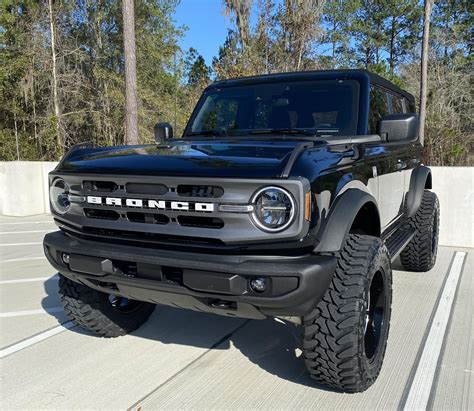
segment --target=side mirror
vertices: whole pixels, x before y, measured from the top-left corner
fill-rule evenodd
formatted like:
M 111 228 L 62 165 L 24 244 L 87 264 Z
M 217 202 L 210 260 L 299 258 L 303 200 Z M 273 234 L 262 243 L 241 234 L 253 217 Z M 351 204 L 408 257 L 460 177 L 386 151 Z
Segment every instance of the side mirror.
M 419 118 L 417 114 L 411 113 L 405 113 L 401 114 L 390 114 L 383 117 L 378 124 L 378 134 L 388 142 L 414 141 L 418 138 L 419 128 Z
M 160 123 L 157 123 L 154 127 L 154 134 L 155 142 L 158 144 L 162 143 L 165 139 L 169 139 L 173 138 L 173 129 L 170 123 L 164 122 Z

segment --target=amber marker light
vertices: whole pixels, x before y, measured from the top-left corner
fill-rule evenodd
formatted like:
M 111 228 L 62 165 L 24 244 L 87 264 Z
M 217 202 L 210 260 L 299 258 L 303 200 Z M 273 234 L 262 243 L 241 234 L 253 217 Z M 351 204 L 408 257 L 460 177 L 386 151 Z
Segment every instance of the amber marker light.
M 305 214 L 304 212 L 305 219 L 306 221 L 310 221 L 311 207 L 311 192 L 307 192 L 305 195 Z

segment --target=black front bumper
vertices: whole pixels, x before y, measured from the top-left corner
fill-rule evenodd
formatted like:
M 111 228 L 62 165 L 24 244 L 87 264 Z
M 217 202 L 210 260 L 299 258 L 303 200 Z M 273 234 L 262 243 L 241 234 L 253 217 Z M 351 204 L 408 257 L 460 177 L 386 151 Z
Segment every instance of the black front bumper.
M 336 264 L 335 256 L 309 255 L 296 257 L 199 254 L 113 244 L 74 238 L 60 231 L 45 235 L 44 241 L 45 254 L 51 264 L 64 276 L 98 290 L 138 300 L 230 316 L 261 319 L 267 316 L 300 317 L 308 313 L 322 298 L 332 278 Z M 257 277 L 266 279 L 267 289 L 259 294 L 251 289 L 249 281 Z

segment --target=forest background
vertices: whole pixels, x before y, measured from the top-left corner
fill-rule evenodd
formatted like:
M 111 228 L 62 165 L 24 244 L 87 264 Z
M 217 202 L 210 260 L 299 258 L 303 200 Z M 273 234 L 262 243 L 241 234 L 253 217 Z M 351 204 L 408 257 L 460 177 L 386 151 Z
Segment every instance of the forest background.
M 183 51 L 178 44 L 187 31 L 173 19 L 179 0 L 135 0 L 136 63 L 138 96 L 138 136 L 141 143 L 152 143 L 154 123 L 168 120 L 174 127 L 176 136 L 181 135 L 192 110 L 203 89 L 212 81 L 240 76 L 290 71 L 348 68 L 365 68 L 381 75 L 411 92 L 418 100 L 420 85 L 420 66 L 423 25 L 423 1 L 413 0 L 222 0 L 222 12 L 233 22 L 210 66 L 199 53 L 199 44 Z M 101 145 L 127 144 L 125 129 L 125 77 L 122 2 L 118 0 L 28 0 L 24 1 L 0 0 L 0 160 L 57 160 L 72 145 L 86 141 Z M 427 103 L 425 130 L 425 162 L 430 165 L 449 166 L 473 165 L 474 125 L 473 70 L 474 2 L 462 0 L 438 0 L 433 3 L 430 24 Z M 195 0 L 197 8 L 206 4 Z

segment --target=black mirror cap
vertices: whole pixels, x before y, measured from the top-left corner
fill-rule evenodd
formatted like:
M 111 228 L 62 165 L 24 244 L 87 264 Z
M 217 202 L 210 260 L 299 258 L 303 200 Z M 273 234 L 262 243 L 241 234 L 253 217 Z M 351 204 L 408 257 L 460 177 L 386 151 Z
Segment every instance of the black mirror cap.
M 383 138 L 388 142 L 416 141 L 418 139 L 419 131 L 419 116 L 414 113 L 404 113 L 402 114 L 390 114 L 383 117 L 378 124 L 378 132 L 382 138 Z
M 173 129 L 170 123 L 166 122 L 160 122 L 162 123 L 157 123 L 154 127 L 154 134 L 155 142 L 158 144 L 162 143 L 164 140 L 173 138 Z

